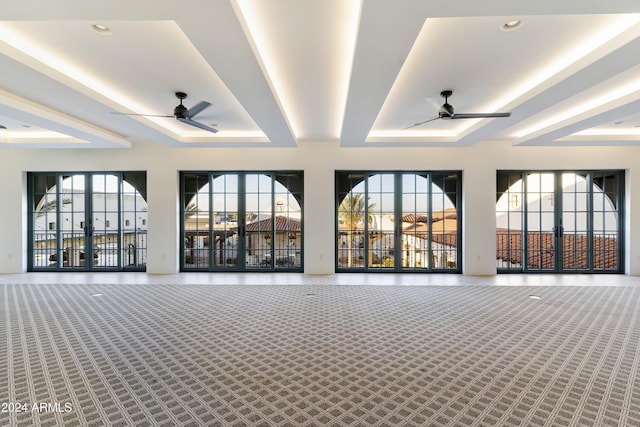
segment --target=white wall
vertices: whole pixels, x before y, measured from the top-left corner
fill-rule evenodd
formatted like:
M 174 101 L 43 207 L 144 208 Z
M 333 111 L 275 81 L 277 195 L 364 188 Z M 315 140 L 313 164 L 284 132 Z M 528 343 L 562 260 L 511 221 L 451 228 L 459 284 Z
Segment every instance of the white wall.
M 626 269 L 628 274 L 640 275 L 640 204 L 640 197 L 634 197 L 640 190 L 640 147 L 514 147 L 504 142 L 483 142 L 467 148 L 340 148 L 336 142 L 300 143 L 296 148 L 273 149 L 172 148 L 156 144 L 136 144 L 131 149 L 90 150 L 82 149 L 44 150 L 0 149 L 0 269 L 0 273 L 15 273 L 25 271 L 27 254 L 26 217 L 26 171 L 95 171 L 146 170 L 148 179 L 148 271 L 151 275 L 178 272 L 178 212 L 178 173 L 182 170 L 304 170 L 305 272 L 309 274 L 332 274 L 334 270 L 335 249 L 334 236 L 334 170 L 463 170 L 463 273 L 470 275 L 495 275 L 495 210 L 496 170 L 503 169 L 561 170 L 566 169 L 627 169 Z

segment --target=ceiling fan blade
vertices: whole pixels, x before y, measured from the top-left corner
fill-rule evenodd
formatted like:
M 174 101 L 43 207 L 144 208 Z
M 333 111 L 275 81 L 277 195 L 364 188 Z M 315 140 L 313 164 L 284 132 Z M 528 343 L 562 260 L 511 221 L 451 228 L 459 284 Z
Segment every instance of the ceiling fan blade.
M 431 96 L 424 98 L 425 102 L 426 102 L 437 112 L 441 108 L 441 104 L 433 97 L 429 97 Z
M 115 112 L 111 112 L 111 114 L 121 115 L 134 116 L 154 117 L 173 118 L 175 117 L 172 115 L 163 115 L 145 114 L 125 113 Z
M 449 119 L 464 119 L 485 118 L 491 118 L 510 117 L 511 113 L 454 113 Z
M 433 121 L 440 119 L 440 117 L 435 117 L 431 119 L 430 119 L 420 122 L 414 124 L 404 128 L 404 129 L 408 129 L 422 125 L 427 123 Z
M 195 121 L 190 119 L 191 118 L 178 118 L 179 121 L 184 123 L 213 133 L 217 133 L 219 131 L 218 130 L 214 128 Z
M 192 118 L 200 112 L 211 105 L 211 103 L 205 101 L 204 100 L 187 111 L 186 116 L 186 118 L 190 119 Z

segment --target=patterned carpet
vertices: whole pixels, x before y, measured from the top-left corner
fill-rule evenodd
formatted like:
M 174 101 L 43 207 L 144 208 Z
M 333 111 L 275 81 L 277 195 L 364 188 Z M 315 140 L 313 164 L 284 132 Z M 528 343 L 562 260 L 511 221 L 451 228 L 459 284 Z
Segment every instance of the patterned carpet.
M 312 286 L 100 285 L 14 285 L 0 285 L 0 404 L 0 425 L 85 426 L 480 426 L 639 426 L 640 420 L 640 289 L 632 287 L 494 287 Z

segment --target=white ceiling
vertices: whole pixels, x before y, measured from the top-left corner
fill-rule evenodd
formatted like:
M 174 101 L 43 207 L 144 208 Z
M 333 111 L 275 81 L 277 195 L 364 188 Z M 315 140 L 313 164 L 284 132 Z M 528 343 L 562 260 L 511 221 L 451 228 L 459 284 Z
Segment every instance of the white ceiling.
M 176 146 L 246 146 L 289 147 L 303 141 L 323 143 L 335 141 L 347 147 L 466 146 L 482 140 L 506 140 L 523 145 L 640 145 L 640 3 L 636 0 L 578 0 L 494 1 L 461 0 L 454 2 L 422 0 L 177 0 L 114 0 L 99 2 L 80 0 L 20 0 L 3 7 L 0 16 L 0 126 L 0 145 L 18 147 L 126 147 L 145 140 Z M 194 119 L 220 130 L 215 134 L 166 118 L 121 115 L 116 113 L 171 115 L 178 102 L 175 91 L 187 92 L 187 108 L 204 100 L 213 103 Z M 420 126 L 408 127 L 436 116 L 442 89 L 454 90 L 449 102 L 461 113 L 513 112 L 510 118 L 471 120 L 436 120 Z M 517 18 L 524 24 L 516 31 L 502 31 L 502 24 Z M 92 30 L 93 23 L 109 27 L 109 36 Z

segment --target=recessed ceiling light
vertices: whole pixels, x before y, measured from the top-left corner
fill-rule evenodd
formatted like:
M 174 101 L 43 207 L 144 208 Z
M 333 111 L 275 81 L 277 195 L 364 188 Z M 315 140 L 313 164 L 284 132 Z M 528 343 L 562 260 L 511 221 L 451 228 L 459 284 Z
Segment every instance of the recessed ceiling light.
M 500 27 L 504 31 L 513 31 L 518 29 L 522 27 L 523 26 L 523 22 L 522 21 L 518 19 L 514 19 L 507 22 Z
M 97 293 L 93 294 L 90 296 L 95 297 L 100 297 L 104 295 L 105 294 L 100 293 Z
M 108 27 L 104 25 L 100 24 L 93 24 L 92 26 L 91 24 L 91 29 L 95 32 L 102 35 L 111 35 L 111 29 Z
M 541 299 L 541 297 L 537 295 L 529 295 L 529 297 L 530 299 L 539 300 Z

